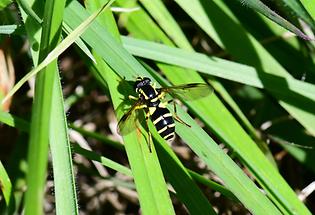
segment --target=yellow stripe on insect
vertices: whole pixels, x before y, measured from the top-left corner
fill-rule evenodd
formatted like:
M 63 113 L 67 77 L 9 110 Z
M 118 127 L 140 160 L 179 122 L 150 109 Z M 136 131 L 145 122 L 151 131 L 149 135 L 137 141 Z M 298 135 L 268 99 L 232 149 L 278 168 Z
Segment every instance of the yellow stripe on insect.
M 142 89 L 139 89 L 139 92 L 144 96 L 147 101 L 149 98 Z
M 173 135 L 175 134 L 171 133 L 167 135 L 163 138 L 166 139 L 171 136 L 175 136 Z
M 154 119 L 153 123 L 155 126 L 159 121 L 163 120 L 163 117 L 162 116 L 158 117 L 155 121 Z
M 169 128 L 166 126 L 164 127 L 158 131 L 159 134 L 163 132 Z
M 167 126 L 170 127 L 168 128 L 175 127 L 175 123 L 173 123 Z
M 163 115 L 164 118 L 171 117 L 172 117 L 172 114 L 171 113 L 167 113 Z
M 149 114 L 152 115 L 154 115 L 152 114 L 156 111 L 156 107 L 149 107 Z

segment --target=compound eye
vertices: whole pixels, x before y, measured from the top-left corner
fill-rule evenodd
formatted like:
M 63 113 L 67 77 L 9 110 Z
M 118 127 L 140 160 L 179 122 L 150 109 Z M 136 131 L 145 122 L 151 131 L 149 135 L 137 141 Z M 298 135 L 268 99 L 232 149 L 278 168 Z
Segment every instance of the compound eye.
M 151 79 L 146 77 L 142 80 L 146 83 L 144 84 L 150 84 L 151 83 Z
M 139 89 L 139 85 L 141 81 L 136 81 L 134 84 L 134 88 L 136 91 L 138 87 Z

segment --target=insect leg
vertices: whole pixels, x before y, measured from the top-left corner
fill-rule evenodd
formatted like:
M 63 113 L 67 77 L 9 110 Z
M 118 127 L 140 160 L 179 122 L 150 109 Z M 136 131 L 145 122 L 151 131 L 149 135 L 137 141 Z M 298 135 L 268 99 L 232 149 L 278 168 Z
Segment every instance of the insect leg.
M 148 111 L 146 114 L 146 124 L 148 135 L 148 147 L 151 154 L 152 152 L 151 147 L 152 135 L 149 129 L 148 122 L 150 114 Z
M 174 110 L 174 119 L 179 122 L 189 127 L 192 127 L 190 125 L 185 122 L 177 115 L 177 111 L 175 101 L 171 101 L 173 100 L 169 101 L 169 102 L 173 102 Z
M 127 97 L 131 100 L 138 100 L 140 98 L 130 95 Z

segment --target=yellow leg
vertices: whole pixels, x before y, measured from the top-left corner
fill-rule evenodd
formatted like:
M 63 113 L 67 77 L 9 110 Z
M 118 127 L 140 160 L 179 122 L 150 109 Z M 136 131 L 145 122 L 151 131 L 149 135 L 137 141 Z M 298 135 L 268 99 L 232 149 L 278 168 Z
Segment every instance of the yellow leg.
M 138 100 L 140 98 L 130 95 L 127 97 L 131 100 Z

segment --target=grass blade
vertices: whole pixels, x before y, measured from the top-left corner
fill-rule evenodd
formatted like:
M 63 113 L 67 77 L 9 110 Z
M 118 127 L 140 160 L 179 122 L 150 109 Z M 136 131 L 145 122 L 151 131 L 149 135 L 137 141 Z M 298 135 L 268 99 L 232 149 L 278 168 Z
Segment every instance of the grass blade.
M 11 196 L 13 192 L 12 191 L 12 185 L 9 177 L 1 161 L 0 162 L 0 188 L 1 190 L 7 206 L 7 208 L 10 204 L 10 202 L 12 198 L 12 196 Z
M 28 150 L 28 161 L 29 167 L 27 175 L 27 180 L 28 188 L 25 195 L 25 214 L 42 214 L 43 197 L 44 187 L 46 179 L 46 172 L 48 157 L 49 130 L 51 106 L 52 102 L 50 94 L 53 90 L 53 85 L 56 80 L 55 75 L 58 74 L 58 70 L 57 61 L 55 61 L 50 64 L 36 77 L 34 102 L 30 130 L 30 144 Z M 40 41 L 39 61 L 41 61 L 58 43 L 61 34 L 60 27 L 62 22 L 63 10 L 66 1 L 60 0 L 55 1 L 50 1 L 46 2 L 44 10 L 44 25 Z M 29 29 L 27 25 L 25 29 Z M 33 204 L 35 202 L 38 204 Z
M 311 40 L 311 38 L 309 37 L 296 27 L 292 24 L 273 11 L 267 6 L 262 2 L 259 0 L 237 0 L 242 4 L 262 14 L 267 17 L 281 26 L 294 33 L 298 36 L 305 40 Z
M 75 215 L 79 214 L 78 209 L 78 204 L 75 183 L 75 177 L 73 169 L 71 148 L 68 135 L 67 119 L 66 118 L 64 108 L 64 104 L 61 87 L 59 73 L 54 73 L 56 77 L 53 87 L 52 100 L 53 107 L 51 111 L 49 139 L 52 158 L 53 171 L 54 179 L 54 187 L 56 207 L 56 214 L 71 214 Z
M 141 140 L 137 134 L 136 136 L 134 131 L 132 135 L 127 135 L 124 139 L 128 158 L 134 178 L 139 197 L 140 202 L 143 213 L 148 214 L 174 214 L 174 210 L 172 206 L 166 184 L 156 154 L 148 152 L 146 141 L 142 136 Z M 99 76 L 106 80 L 114 106 L 117 109 L 122 100 L 118 99 L 122 97 L 117 90 L 119 82 L 119 78 L 111 68 L 97 55 L 94 55 L 101 67 L 99 69 Z M 106 29 L 110 29 L 112 36 L 113 34 L 118 42 L 120 39 L 116 24 L 110 11 L 109 11 L 98 19 Z M 100 3 L 97 1 L 89 1 L 88 7 L 92 11 L 96 9 Z
M 63 52 L 73 43 L 77 40 L 97 17 L 100 13 L 110 6 L 115 0 L 112 0 L 107 3 L 103 5 L 104 6 L 94 13 L 84 21 L 70 34 L 54 49 L 45 57 L 41 63 L 21 79 L 6 96 L 2 101 L 3 104 L 9 97 L 10 97 L 30 78 L 35 75 L 41 70 L 54 60 Z
M 97 53 L 103 57 L 106 61 L 115 71 L 119 72 L 120 76 L 124 76 L 128 79 L 132 79 L 132 76 L 136 74 L 142 74 L 151 77 L 136 61 L 135 62 L 126 51 L 122 49 L 113 38 L 109 36 L 108 32 L 104 29 L 99 27 L 95 22 L 87 32 L 81 36 Z M 248 188 L 240 189 L 236 187 L 233 188 L 233 193 L 237 194 L 238 198 L 241 198 L 246 206 L 257 213 L 265 214 L 267 209 L 272 214 L 278 214 L 278 210 L 270 202 L 255 186 L 244 174 L 241 170 L 229 170 L 229 168 L 239 168 L 235 166 L 221 167 L 222 162 L 215 162 L 218 164 L 218 168 L 228 168 L 226 174 L 221 174 L 231 186 L 234 182 L 239 185 L 240 181 L 246 180 L 246 184 L 252 189 L 257 191 L 248 192 Z M 79 7 L 74 7 L 73 4 L 68 4 L 67 11 L 65 18 L 65 20 L 69 26 L 74 27 L 84 18 L 75 14 L 79 11 L 81 12 Z M 230 173 L 236 171 L 244 175 L 237 179 L 228 173 Z M 111 93 L 112 98 L 119 98 L 119 94 Z M 126 144 L 127 152 L 129 147 L 136 147 L 137 144 L 130 145 Z M 246 196 L 249 195 L 255 195 L 249 198 L 241 197 L 240 195 Z M 228 159 L 222 151 L 220 156 L 224 156 L 224 159 Z M 115 76 L 109 77 L 111 81 L 115 80 Z M 143 159 L 143 155 L 139 154 L 139 159 Z M 145 162 L 148 158 L 144 156 Z M 260 201 L 261 197 L 265 200 Z M 124 138 L 129 138 L 130 135 Z M 230 162 L 234 163 L 231 160 L 227 162 Z M 207 138 L 207 144 L 209 143 Z M 231 178 L 231 182 L 228 178 Z M 152 154 L 154 155 L 154 150 Z
M 314 29 L 315 29 L 315 22 L 305 9 L 301 3 L 300 1 L 296 0 L 281 0 L 279 3 L 283 5 L 283 7 L 288 8 L 288 7 L 291 9 L 287 11 L 293 11 L 294 14 L 298 17 L 302 19 L 309 25 Z
M 1 25 L 0 28 L 0 34 L 10 34 L 14 33 L 14 31 L 19 27 L 16 25 Z
M 198 70 L 207 74 L 234 81 L 259 88 L 264 88 L 273 92 L 275 96 L 278 96 L 291 104 L 291 108 L 290 111 L 294 117 L 297 117 L 300 123 L 304 126 L 315 136 L 315 119 L 311 110 L 314 109 L 315 93 L 315 86 L 289 77 L 282 77 L 265 73 L 259 74 L 254 68 L 217 58 L 209 57 L 202 54 L 186 51 L 151 42 L 138 40 L 133 38 L 123 37 L 124 46 L 134 55 L 154 60 L 179 66 Z M 293 114 L 293 108 L 297 112 Z M 299 97 L 298 95 L 303 95 L 303 97 Z M 288 91 L 292 92 L 288 95 Z

